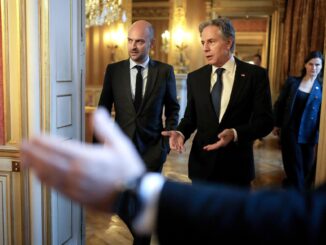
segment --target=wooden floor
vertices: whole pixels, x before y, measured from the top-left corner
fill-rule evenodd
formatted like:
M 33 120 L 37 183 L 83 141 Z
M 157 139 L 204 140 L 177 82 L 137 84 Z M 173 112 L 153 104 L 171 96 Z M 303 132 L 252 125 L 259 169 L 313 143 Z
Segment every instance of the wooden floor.
M 252 184 L 253 189 L 262 188 L 275 188 L 280 187 L 282 179 L 284 178 L 281 156 L 277 138 L 271 135 L 269 135 L 261 141 L 256 141 L 254 145 L 256 177 Z M 96 213 L 87 209 L 86 214 L 86 245 L 127 245 L 132 244 L 132 237 L 128 230 L 122 221 L 116 216 L 110 217 L 108 214 Z M 171 152 L 163 169 L 163 173 L 167 178 L 179 181 L 189 181 L 187 174 L 187 164 L 190 147 L 190 142 L 186 146 L 186 153 L 180 154 Z M 151 245 L 157 245 L 158 243 L 155 238 L 155 236 L 152 237 Z

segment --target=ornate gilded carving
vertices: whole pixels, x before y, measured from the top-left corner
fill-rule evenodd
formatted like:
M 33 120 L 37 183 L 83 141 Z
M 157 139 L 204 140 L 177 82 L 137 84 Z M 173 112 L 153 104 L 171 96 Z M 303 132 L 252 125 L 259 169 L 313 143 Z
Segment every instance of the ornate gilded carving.
M 139 19 L 149 19 L 153 18 L 158 19 L 169 19 L 169 7 L 134 7 L 132 11 L 132 17 L 134 20 Z

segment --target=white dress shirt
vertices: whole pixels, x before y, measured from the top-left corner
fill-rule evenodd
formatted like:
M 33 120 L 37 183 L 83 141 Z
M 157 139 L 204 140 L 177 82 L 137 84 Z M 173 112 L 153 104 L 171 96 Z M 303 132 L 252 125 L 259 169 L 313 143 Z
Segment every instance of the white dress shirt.
M 221 67 L 212 66 L 211 81 L 211 85 L 210 90 L 211 92 L 213 87 L 216 82 L 217 78 L 216 70 L 219 68 L 223 68 L 225 69 L 223 73 L 222 74 L 222 81 L 223 87 L 221 99 L 221 106 L 220 111 L 219 122 L 220 122 L 227 108 L 230 99 L 233 86 L 234 82 L 236 68 L 236 64 L 233 56 L 231 56 L 231 58 Z
M 158 209 L 158 204 L 161 191 L 165 182 L 165 178 L 161 174 L 157 173 L 148 173 L 143 177 L 141 181 L 138 195 L 142 203 L 142 209 L 133 222 L 133 226 L 135 231 L 139 234 L 146 235 L 150 235 L 154 231 L 156 227 L 155 227 L 157 219 Z
M 130 73 L 131 89 L 132 97 L 133 101 L 135 97 L 136 83 L 136 77 L 138 72 L 136 67 L 135 67 L 136 65 L 141 66 L 143 67 L 142 72 L 143 81 L 142 94 L 144 97 L 147 82 L 148 74 L 148 68 L 149 58 L 148 56 L 146 60 L 144 63 L 138 64 L 131 59 L 129 59 L 130 61 Z

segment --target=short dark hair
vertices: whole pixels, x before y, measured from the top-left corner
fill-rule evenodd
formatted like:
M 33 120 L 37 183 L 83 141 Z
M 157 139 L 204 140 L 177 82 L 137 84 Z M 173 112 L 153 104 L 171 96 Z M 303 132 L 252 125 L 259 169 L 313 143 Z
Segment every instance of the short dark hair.
M 221 18 L 218 18 L 207 21 L 202 22 L 199 26 L 199 31 L 201 35 L 203 31 L 207 26 L 217 26 L 220 30 L 224 38 L 225 39 L 232 38 L 233 40 L 231 48 L 231 52 L 233 53 L 235 49 L 235 30 L 230 20 L 226 18 Z
M 261 55 L 260 54 L 256 54 L 252 57 L 258 57 L 261 61 Z

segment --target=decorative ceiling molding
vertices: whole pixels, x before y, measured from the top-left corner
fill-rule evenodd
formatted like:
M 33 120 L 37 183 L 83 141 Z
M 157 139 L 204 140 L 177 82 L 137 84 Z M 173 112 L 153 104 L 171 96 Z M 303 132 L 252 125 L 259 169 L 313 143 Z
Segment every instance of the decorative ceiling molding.
M 144 19 L 150 20 L 151 19 L 161 19 L 168 20 L 170 15 L 169 16 L 170 11 L 169 6 L 152 6 L 148 7 L 146 6 L 138 7 L 134 5 L 133 4 L 132 13 L 132 18 L 133 20 Z
M 170 5 L 168 1 L 149 1 L 147 2 L 133 2 L 132 4 L 133 8 L 140 8 L 145 7 L 150 8 L 155 7 L 153 8 L 160 7 L 169 7 Z
M 154 0 L 156 1 L 150 0 L 132 0 L 133 4 L 137 4 L 136 3 L 140 4 L 147 3 L 151 3 L 152 5 L 153 2 L 157 2 L 155 3 L 160 2 L 164 2 L 162 3 L 167 2 L 168 4 L 169 0 Z
M 285 4 L 285 0 L 254 0 L 256 1 L 250 0 L 231 0 L 233 1 L 225 0 L 211 0 L 211 11 L 216 14 L 212 17 L 223 16 L 231 17 L 234 16 L 245 16 L 249 17 L 256 16 L 263 16 L 272 15 L 275 11 L 279 11 L 284 12 Z

